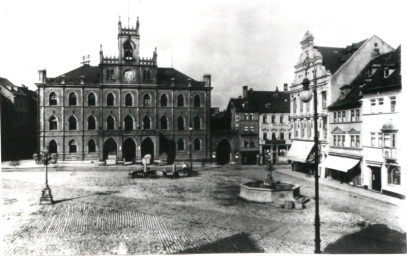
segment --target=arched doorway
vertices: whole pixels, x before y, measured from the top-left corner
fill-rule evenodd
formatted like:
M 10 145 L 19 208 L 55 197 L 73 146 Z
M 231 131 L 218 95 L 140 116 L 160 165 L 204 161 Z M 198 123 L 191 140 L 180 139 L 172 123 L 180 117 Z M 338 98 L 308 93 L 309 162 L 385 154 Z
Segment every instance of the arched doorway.
M 117 143 L 111 138 L 110 138 L 104 142 L 103 147 L 103 158 L 104 160 L 108 159 L 111 160 L 116 159 L 117 147 Z
M 143 140 L 141 144 L 141 157 L 143 158 L 146 154 L 150 154 L 151 156 L 151 161 L 155 160 L 154 159 L 154 144 L 151 138 L 147 138 Z
M 124 161 L 129 162 L 134 162 L 134 161 L 136 158 L 136 145 L 133 139 L 129 138 L 127 138 L 123 143 L 122 149 L 123 151 L 123 155 Z
M 58 153 L 57 144 L 55 140 L 51 140 L 49 143 L 48 149 L 49 151 L 49 153 Z
M 231 158 L 231 147 L 229 142 L 225 139 L 218 144 L 216 151 L 216 160 L 217 164 L 221 164 L 221 165 L 229 163 L 231 161 L 230 156 Z

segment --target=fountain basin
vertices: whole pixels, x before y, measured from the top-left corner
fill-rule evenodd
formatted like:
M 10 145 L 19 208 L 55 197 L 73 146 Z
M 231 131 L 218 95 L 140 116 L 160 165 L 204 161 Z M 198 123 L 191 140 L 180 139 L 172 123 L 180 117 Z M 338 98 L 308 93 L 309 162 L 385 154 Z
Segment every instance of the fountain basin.
M 248 201 L 254 202 L 265 203 L 272 203 L 279 206 L 284 205 L 286 201 L 295 202 L 300 196 L 300 186 L 295 184 L 283 183 L 275 183 L 270 186 L 264 186 L 262 181 L 251 181 L 246 183 L 240 184 L 240 192 L 239 197 Z

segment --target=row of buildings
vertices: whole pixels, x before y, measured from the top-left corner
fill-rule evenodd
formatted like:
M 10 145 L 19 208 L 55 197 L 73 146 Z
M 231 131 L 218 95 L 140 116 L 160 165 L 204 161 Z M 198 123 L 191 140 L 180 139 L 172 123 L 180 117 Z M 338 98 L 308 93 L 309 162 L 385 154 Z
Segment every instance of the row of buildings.
M 47 77 L 46 70 L 39 70 L 38 97 L 37 142 L 38 150 L 48 149 L 51 153 L 57 153 L 61 161 L 94 161 L 102 165 L 111 160 L 118 164 L 139 161 L 148 153 L 153 159 L 168 163 L 181 161 L 252 164 L 277 163 L 292 163 L 293 170 L 307 172 L 313 168 L 314 150 L 313 104 L 300 101 L 304 78 L 308 78 L 317 89 L 318 107 L 318 132 L 321 164 L 319 168 L 322 178 L 332 178 L 357 186 L 403 197 L 406 193 L 402 189 L 406 176 L 401 174 L 399 136 L 400 110 L 397 103 L 401 91 L 400 48 L 395 49 L 376 36 L 345 47 L 323 47 L 314 45 L 314 38 L 308 31 L 300 43 L 302 51 L 295 66 L 294 80 L 290 86 L 285 83 L 282 90 L 266 91 L 257 91 L 244 85 L 241 97 L 230 99 L 226 110 L 221 112 L 211 106 L 211 75 L 204 74 L 202 81 L 197 81 L 173 68 L 157 67 L 157 49 L 153 50 L 150 58 L 140 58 L 140 24 L 138 20 L 134 27 L 123 27 L 119 19 L 118 26 L 118 57 L 106 57 L 100 45 L 100 64 L 94 67 L 85 62 L 78 68 L 53 78 Z

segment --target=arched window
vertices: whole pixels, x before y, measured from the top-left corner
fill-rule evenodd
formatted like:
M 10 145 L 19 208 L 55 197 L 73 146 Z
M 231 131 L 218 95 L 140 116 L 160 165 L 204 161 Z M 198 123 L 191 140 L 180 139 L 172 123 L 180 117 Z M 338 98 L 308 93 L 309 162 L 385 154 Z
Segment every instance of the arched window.
M 125 42 L 123 46 L 124 50 L 124 54 L 125 60 L 132 60 L 133 58 L 133 48 L 129 40 Z
M 112 80 L 116 78 L 115 77 L 114 71 L 112 68 L 110 71 L 110 77 Z
M 133 130 L 133 126 L 134 120 L 132 116 L 131 115 L 127 115 L 124 120 L 124 127 L 126 131 L 130 131 Z
M 201 103 L 200 100 L 200 96 L 199 95 L 195 95 L 194 98 L 194 107 L 200 107 Z
M 106 121 L 107 121 L 107 129 L 110 130 L 115 129 L 115 122 L 114 118 L 110 115 L 109 115 Z
M 165 107 L 168 105 L 168 99 L 166 94 L 163 94 L 160 99 L 160 106 Z
M 195 139 L 194 144 L 194 150 L 201 150 L 201 143 L 200 139 Z
M 177 124 L 178 130 L 185 130 L 185 125 L 184 118 L 181 116 L 179 116 L 177 120 Z
M 148 130 L 151 129 L 151 122 L 149 117 L 147 116 L 146 115 L 143 119 L 143 128 L 144 130 Z
M 69 104 L 70 106 L 74 106 L 77 105 L 77 97 L 75 93 L 73 92 L 72 91 L 69 95 Z
M 93 116 L 89 116 L 88 121 L 87 119 L 88 123 L 88 130 L 95 130 L 96 128 L 96 118 Z
M 95 106 L 96 104 L 96 97 L 94 93 L 92 92 L 88 94 L 88 106 Z
M 148 80 L 151 80 L 151 74 L 149 70 L 147 70 L 146 79 L 146 80 L 150 81 Z
M 68 143 L 69 147 L 69 153 L 77 153 L 77 144 L 75 140 L 72 140 Z
M 55 117 L 54 115 L 50 117 L 49 120 L 49 130 L 57 130 L 58 128 L 58 118 L 57 120 L 56 115 Z
M 183 139 L 179 139 L 177 143 L 178 149 L 178 151 L 183 151 L 185 148 L 185 144 Z
M 201 126 L 201 122 L 199 117 L 195 117 L 194 120 L 194 130 L 200 130 Z
M 131 93 L 127 93 L 129 94 L 126 94 L 125 99 L 125 106 L 132 106 L 133 104 L 133 98 Z
M 113 93 L 109 93 L 107 96 L 107 106 L 114 106 L 114 97 Z
M 177 99 L 177 106 L 180 107 L 184 106 L 184 98 L 182 94 L 180 94 Z
M 149 94 L 145 94 L 143 98 L 143 106 L 146 107 L 150 106 L 151 102 L 151 98 Z
M 111 74 L 109 69 L 107 69 L 106 72 L 106 80 L 110 80 L 111 78 Z
M 50 154 L 54 153 L 58 153 L 58 151 L 57 144 L 55 140 L 51 140 L 49 143 L 48 149 Z
M 49 105 L 57 105 L 57 94 L 54 92 L 53 92 L 49 94 Z
M 388 182 L 389 184 L 400 185 L 401 183 L 401 179 L 400 181 L 401 175 L 400 169 L 399 167 L 391 166 L 388 170 Z
M 68 120 L 69 126 L 69 130 L 77 130 L 77 120 L 75 116 L 71 115 Z
M 96 152 L 96 144 L 94 140 L 89 140 L 88 145 L 88 153 L 92 153 Z
M 162 116 L 160 120 L 160 126 L 162 130 L 167 130 L 168 128 L 168 121 L 167 117 L 163 116 Z

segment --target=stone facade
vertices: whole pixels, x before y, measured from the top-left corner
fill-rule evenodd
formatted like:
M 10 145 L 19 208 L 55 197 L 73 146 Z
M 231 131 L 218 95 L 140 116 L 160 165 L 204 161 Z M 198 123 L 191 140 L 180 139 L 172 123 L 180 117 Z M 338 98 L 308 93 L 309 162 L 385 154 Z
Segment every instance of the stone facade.
M 196 81 L 174 69 L 157 67 L 157 52 L 155 48 L 152 58 L 140 58 L 138 53 L 140 45 L 139 34 L 139 20 L 134 28 L 122 27 L 120 20 L 118 37 L 119 57 L 105 57 L 101 45 L 100 54 L 100 64 L 92 67 L 85 61 L 83 66 L 55 78 L 47 78 L 45 70 L 40 71 L 39 96 L 39 124 L 40 128 L 39 137 L 41 149 L 48 147 L 59 154 L 61 160 L 99 160 L 102 164 L 108 159 L 112 159 L 119 163 L 131 161 L 140 161 L 145 154 L 151 154 L 154 160 L 160 159 L 165 162 L 186 161 L 192 157 L 193 161 L 207 161 L 210 157 L 210 131 L 211 79 L 210 75 L 204 75 L 204 82 Z

